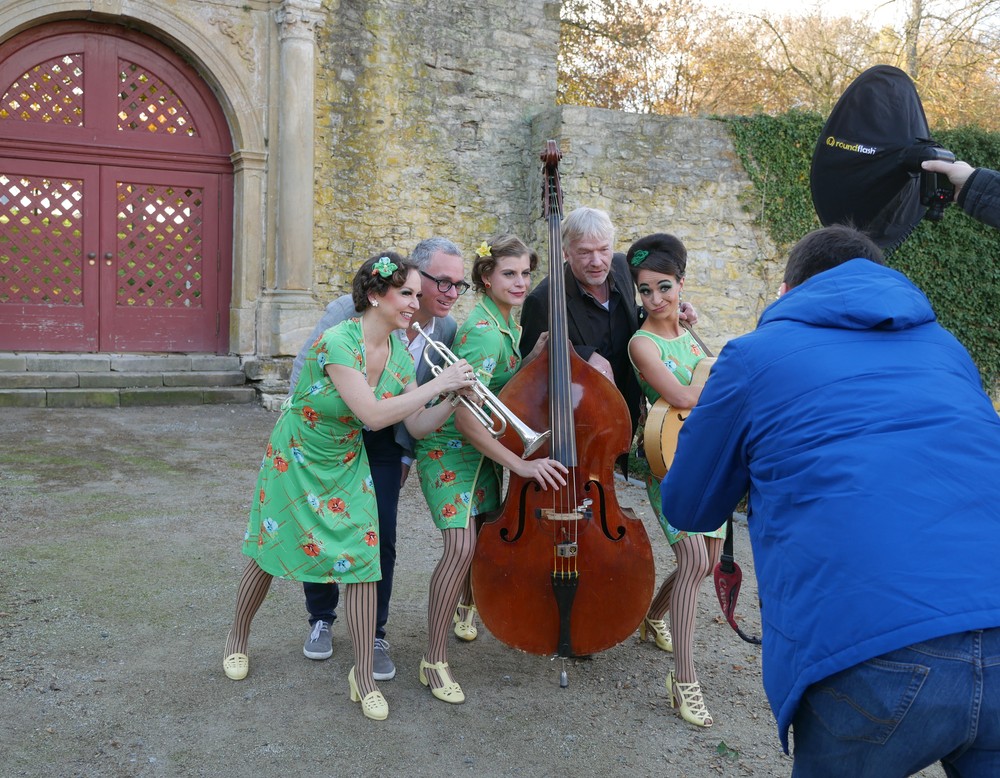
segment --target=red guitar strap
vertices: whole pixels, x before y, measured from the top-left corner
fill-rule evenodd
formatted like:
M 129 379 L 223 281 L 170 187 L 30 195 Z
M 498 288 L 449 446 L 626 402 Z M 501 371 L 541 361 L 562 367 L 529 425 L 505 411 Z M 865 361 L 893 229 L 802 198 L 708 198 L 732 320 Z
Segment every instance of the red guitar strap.
M 734 559 L 733 542 L 734 529 L 731 515 L 727 521 L 727 531 L 720 560 L 714 571 L 714 581 L 717 595 L 720 605 L 728 623 L 744 641 L 757 645 L 761 644 L 761 638 L 747 635 L 736 622 L 735 612 L 742 581 L 742 571 Z

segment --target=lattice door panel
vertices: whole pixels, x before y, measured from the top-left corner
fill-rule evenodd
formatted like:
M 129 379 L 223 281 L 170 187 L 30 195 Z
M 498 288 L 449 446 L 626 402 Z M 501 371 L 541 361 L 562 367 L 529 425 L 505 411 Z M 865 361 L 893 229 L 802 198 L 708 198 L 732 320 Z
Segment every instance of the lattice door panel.
M 203 271 L 202 240 L 204 193 L 200 188 L 166 186 L 118 182 L 116 188 L 117 212 L 117 281 L 114 303 L 119 306 L 196 308 L 203 305 Z
M 232 143 L 226 119 L 210 87 L 182 57 L 158 40 L 118 25 L 69 20 L 37 26 L 0 43 L 0 350 L 158 351 L 227 352 L 232 246 Z
M 60 349 L 91 350 L 97 346 L 98 296 L 98 218 L 83 207 L 86 197 L 97 197 L 99 188 L 99 168 L 86 165 L 70 165 L 0 158 L 0 350 L 47 348 L 49 343 Z
M 17 120 L 28 122 L 54 123 L 80 127 L 84 126 L 83 83 L 83 53 L 68 53 L 44 61 L 31 67 L 10 84 L 0 99 L 0 120 Z
M 9 57 L 0 58 L 0 136 L 36 141 L 42 138 L 60 142 L 114 146 L 121 150 L 209 155 L 226 162 L 232 147 L 222 112 L 206 84 L 173 53 L 150 39 L 135 40 L 133 35 L 99 34 L 108 27 L 77 23 L 51 24 L 54 34 L 47 38 L 34 30 L 0 46 L 0 53 L 9 49 Z
M 119 95 L 118 129 L 122 131 L 134 131 L 175 135 L 182 137 L 196 137 L 198 132 L 190 112 L 173 88 L 147 67 L 123 59 L 118 61 L 120 86 Z
M 0 171 L 0 303 L 41 304 L 64 306 L 83 306 L 83 216 L 82 211 L 83 181 L 8 174 Z
M 101 294 L 102 300 L 101 341 L 107 349 L 188 351 L 207 350 L 219 330 L 219 313 L 216 306 L 219 280 L 219 249 L 218 234 L 219 178 L 210 174 L 140 171 L 128 168 L 106 167 L 102 169 L 102 188 L 114 194 L 114 207 L 102 216 L 102 232 L 110 238 L 104 243 L 107 259 L 102 263 Z

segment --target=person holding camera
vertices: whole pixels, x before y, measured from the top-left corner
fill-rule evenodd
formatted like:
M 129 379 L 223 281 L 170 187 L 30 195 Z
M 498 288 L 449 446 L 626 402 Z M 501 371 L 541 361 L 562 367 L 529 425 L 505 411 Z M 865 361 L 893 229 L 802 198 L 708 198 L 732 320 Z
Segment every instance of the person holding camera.
M 951 162 L 938 160 L 925 160 L 921 165 L 923 170 L 944 175 L 955 188 L 954 201 L 968 214 L 990 226 L 1000 229 L 1000 172 L 986 168 L 974 168 L 964 161 Z
M 948 775 L 1000 776 L 1000 593 L 995 578 L 1000 549 L 1000 421 L 970 355 L 953 335 L 939 325 L 926 295 L 902 274 L 883 265 L 881 250 L 865 234 L 838 224 L 807 234 L 791 249 L 778 299 L 765 310 L 755 331 L 730 341 L 722 350 L 698 402 L 680 432 L 676 458 L 662 484 L 663 516 L 680 530 L 712 530 L 749 491 L 749 527 L 761 603 L 764 686 L 787 752 L 789 727 L 794 735 L 794 776 L 905 777 L 941 760 Z

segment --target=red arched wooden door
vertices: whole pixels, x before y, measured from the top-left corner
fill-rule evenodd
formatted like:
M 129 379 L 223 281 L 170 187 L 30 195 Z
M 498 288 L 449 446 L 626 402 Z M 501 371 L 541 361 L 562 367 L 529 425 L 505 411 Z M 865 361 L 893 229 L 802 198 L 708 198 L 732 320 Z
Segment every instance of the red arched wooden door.
M 0 350 L 227 352 L 231 278 L 232 230 L 232 145 L 225 118 L 210 89 L 176 53 L 151 38 L 114 25 L 67 22 L 35 28 L 0 46 Z

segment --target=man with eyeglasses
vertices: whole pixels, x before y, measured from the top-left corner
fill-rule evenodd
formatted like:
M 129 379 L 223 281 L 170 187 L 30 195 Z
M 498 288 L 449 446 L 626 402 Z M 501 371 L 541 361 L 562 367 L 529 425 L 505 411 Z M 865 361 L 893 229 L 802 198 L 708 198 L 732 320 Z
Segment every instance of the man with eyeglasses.
M 379 514 L 381 579 L 377 584 L 377 608 L 374 662 L 374 678 L 379 681 L 390 680 L 396 675 L 395 667 L 388 653 L 389 645 L 385 638 L 396 553 L 396 529 L 399 492 L 408 475 L 413 459 L 414 442 L 402 423 L 376 432 L 363 430 L 365 448 L 369 458 Z M 418 311 L 413 318 L 430 339 L 451 347 L 458 326 L 450 311 L 458 298 L 471 287 L 464 279 L 464 259 L 456 244 L 444 238 L 436 237 L 421 241 L 414 249 L 409 258 L 417 267 L 421 277 L 421 294 Z M 303 586 L 311 630 L 302 649 L 307 658 L 321 660 L 329 658 L 333 652 L 330 632 L 339 598 L 338 585 L 305 582 Z M 311 345 L 325 330 L 359 314 L 354 307 L 352 295 L 346 294 L 329 303 L 323 316 L 293 362 L 289 388 L 294 393 L 299 374 Z M 399 332 L 414 359 L 418 384 L 423 383 L 434 376 L 423 356 L 427 340 L 411 328 Z M 432 351 L 431 359 L 440 364 L 438 355 Z

